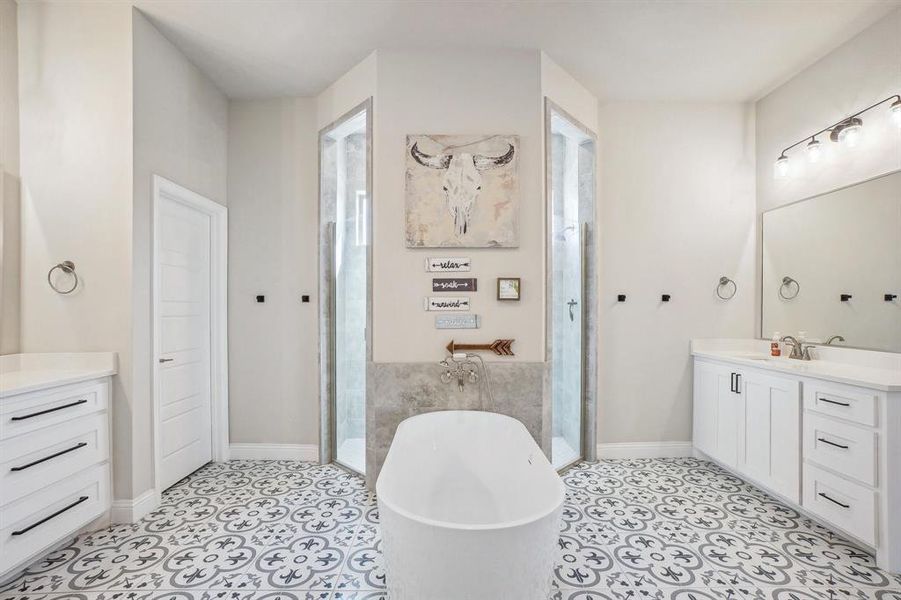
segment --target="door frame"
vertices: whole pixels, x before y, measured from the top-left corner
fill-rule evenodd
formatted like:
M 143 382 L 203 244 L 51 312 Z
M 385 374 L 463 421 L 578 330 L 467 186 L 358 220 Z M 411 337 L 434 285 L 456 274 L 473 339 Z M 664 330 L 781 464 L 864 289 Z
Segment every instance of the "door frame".
M 597 278 L 598 250 L 595 233 L 597 224 L 598 197 L 597 182 L 598 134 L 545 95 L 543 129 L 545 217 L 544 229 L 546 286 L 544 324 L 546 375 L 548 379 L 546 402 L 550 405 L 550 419 L 547 424 L 548 456 L 553 465 L 552 444 L 554 419 L 553 402 L 553 375 L 555 367 L 552 354 L 553 332 L 553 229 L 552 118 L 556 113 L 593 142 L 595 150 L 595 162 L 594 201 L 589 215 L 580 215 L 579 226 L 582 288 L 581 311 L 582 324 L 580 377 L 581 381 L 580 433 L 581 443 L 579 458 L 556 468 L 561 473 L 580 461 L 597 461 L 597 425 L 598 339 L 597 335 L 598 317 L 598 297 Z
M 333 264 L 334 252 L 334 227 L 331 223 L 333 216 L 324 214 L 322 203 L 322 140 L 323 136 L 365 111 L 366 135 L 366 187 L 367 199 L 366 222 L 368 246 L 366 254 L 367 284 L 366 333 L 365 345 L 366 367 L 364 393 L 365 415 L 364 420 L 368 425 L 369 407 L 367 390 L 368 384 L 368 367 L 372 359 L 373 325 L 373 168 L 373 98 L 370 96 L 321 128 L 317 134 L 317 206 L 319 229 L 318 249 L 319 259 L 319 317 L 318 321 L 319 337 L 320 412 L 319 464 L 334 464 L 353 473 L 364 475 L 337 460 L 337 434 L 335 372 L 335 322 L 334 307 L 335 297 Z M 369 452 L 365 452 L 364 463 L 368 463 Z
M 152 178 L 152 246 L 151 257 L 152 281 L 151 304 L 152 354 L 152 432 L 154 469 L 154 488 L 160 494 L 160 454 L 159 365 L 158 361 L 160 335 L 157 314 L 160 275 L 157 260 L 159 253 L 159 228 L 160 206 L 162 198 L 179 203 L 210 218 L 210 357 L 211 380 L 210 384 L 211 422 L 211 457 L 214 462 L 221 462 L 229 459 L 228 355 L 227 300 L 227 250 L 228 212 L 226 207 L 161 176 L 154 174 Z

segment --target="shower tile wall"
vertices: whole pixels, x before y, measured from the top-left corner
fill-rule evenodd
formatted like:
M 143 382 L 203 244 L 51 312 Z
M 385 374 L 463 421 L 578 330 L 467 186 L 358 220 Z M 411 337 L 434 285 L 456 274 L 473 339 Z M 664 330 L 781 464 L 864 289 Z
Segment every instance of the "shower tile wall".
M 435 363 L 370 363 L 368 367 L 367 410 L 367 450 L 366 478 L 368 487 L 373 488 L 397 427 L 402 420 L 414 415 L 441 410 L 488 408 L 487 393 L 483 393 L 484 403 L 480 401 L 479 384 L 467 383 L 461 393 L 455 383 L 444 384 L 440 380 L 441 368 Z M 547 412 L 544 407 L 546 371 L 545 363 L 488 362 L 488 366 L 495 402 L 495 412 L 512 416 L 524 424 L 536 441 L 548 453 L 550 444 L 550 432 L 546 424 Z

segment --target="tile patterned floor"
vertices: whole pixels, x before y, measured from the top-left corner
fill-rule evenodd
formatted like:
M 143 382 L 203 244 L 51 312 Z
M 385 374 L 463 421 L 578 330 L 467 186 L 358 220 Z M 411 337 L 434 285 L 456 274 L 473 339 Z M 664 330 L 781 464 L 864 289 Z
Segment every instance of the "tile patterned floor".
M 376 503 L 359 478 L 334 467 L 287 461 L 232 461 L 205 467 L 165 493 L 161 507 L 139 523 L 116 526 L 85 535 L 32 565 L 22 577 L 0 588 L 0 600 L 385 600 Z M 562 525 L 552 600 L 665 599 L 669 600 L 756 599 L 791 600 L 901 600 L 901 578 L 876 570 L 872 556 L 709 462 L 693 459 L 607 461 L 580 465 L 566 473 L 567 499 Z

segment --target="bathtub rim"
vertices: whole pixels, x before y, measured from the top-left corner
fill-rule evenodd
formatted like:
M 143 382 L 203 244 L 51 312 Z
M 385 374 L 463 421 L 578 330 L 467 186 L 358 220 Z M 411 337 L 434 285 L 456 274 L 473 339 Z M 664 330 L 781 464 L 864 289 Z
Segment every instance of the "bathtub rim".
M 534 523 L 550 516 L 555 512 L 561 510 L 565 501 L 565 486 L 562 479 L 548 460 L 550 469 L 557 477 L 555 483 L 557 487 L 557 501 L 550 509 L 541 511 L 533 515 L 515 520 L 500 523 L 478 524 L 468 524 L 437 520 L 417 515 L 399 507 L 394 503 L 385 499 L 380 491 L 381 472 L 376 482 L 376 500 L 398 515 L 420 524 L 447 530 L 480 531 L 495 531 L 515 528 Z M 468 410 L 460 410 L 452 409 L 432 411 L 408 417 L 398 425 L 398 431 L 404 423 L 420 418 L 432 416 L 438 413 L 482 413 L 494 415 L 513 421 L 523 430 L 544 458 L 547 459 L 522 422 L 510 416 L 490 411 Z M 389 447 L 389 456 L 392 451 Z

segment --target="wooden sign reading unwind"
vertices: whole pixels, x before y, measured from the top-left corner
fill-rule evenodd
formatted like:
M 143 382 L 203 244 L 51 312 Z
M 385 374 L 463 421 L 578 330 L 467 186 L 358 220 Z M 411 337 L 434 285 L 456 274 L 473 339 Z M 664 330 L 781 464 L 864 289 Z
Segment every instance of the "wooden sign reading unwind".
M 427 258 L 425 263 L 427 272 L 468 272 L 471 268 L 471 260 L 468 258 L 462 258 L 458 257 L 452 258 Z
M 432 292 L 470 292 L 477 291 L 477 279 L 473 278 L 433 278 L 432 283 Z
M 470 311 L 470 302 L 469 298 L 457 297 L 427 297 L 424 301 L 424 309 L 427 311 Z

